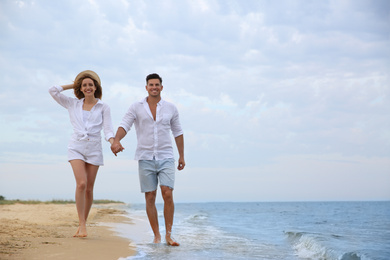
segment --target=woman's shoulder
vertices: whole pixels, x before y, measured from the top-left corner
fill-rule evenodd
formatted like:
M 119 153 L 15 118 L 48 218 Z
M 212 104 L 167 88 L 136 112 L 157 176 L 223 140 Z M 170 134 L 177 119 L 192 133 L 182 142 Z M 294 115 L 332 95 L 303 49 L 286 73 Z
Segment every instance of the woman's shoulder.
M 108 109 L 111 107 L 105 102 L 104 102 L 100 99 L 99 98 L 97 104 L 99 105 L 104 109 Z

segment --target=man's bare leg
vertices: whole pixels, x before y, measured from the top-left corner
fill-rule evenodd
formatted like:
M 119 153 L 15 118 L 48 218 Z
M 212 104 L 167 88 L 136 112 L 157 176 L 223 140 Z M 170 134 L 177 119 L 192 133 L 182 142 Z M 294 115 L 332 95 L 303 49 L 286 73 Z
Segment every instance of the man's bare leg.
M 166 243 L 171 246 L 179 246 L 180 244 L 174 240 L 172 236 L 171 235 L 173 223 L 174 215 L 174 207 L 173 194 L 173 190 L 170 188 L 166 186 L 161 186 L 162 198 L 163 196 L 164 202 L 164 215 L 166 231 Z
M 157 191 L 154 191 L 150 192 L 146 192 L 145 195 L 146 206 L 146 210 L 150 225 L 154 234 L 154 239 L 153 243 L 160 243 L 161 241 L 161 236 L 159 230 L 158 215 L 157 210 L 155 204 L 156 195 Z

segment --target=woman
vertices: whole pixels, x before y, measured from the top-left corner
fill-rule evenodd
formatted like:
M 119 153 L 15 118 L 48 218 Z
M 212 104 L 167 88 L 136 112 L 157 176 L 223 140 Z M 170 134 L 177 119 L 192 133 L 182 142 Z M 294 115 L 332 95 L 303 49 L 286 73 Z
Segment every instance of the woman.
M 54 86 L 49 89 L 51 96 L 62 106 L 68 110 L 74 131 L 68 146 L 68 160 L 72 167 L 76 181 L 76 190 L 75 194 L 76 204 L 79 220 L 79 226 L 74 237 L 87 237 L 86 223 L 93 201 L 93 190 L 95 181 L 99 167 L 103 165 L 103 160 L 101 138 L 101 130 L 104 129 L 105 139 L 112 144 L 114 135 L 111 119 L 111 115 L 109 106 L 101 101 L 102 93 L 102 89 L 99 76 L 93 71 L 87 70 L 78 74 L 73 84 L 58 86 Z M 61 92 L 70 89 L 74 89 L 75 98 L 65 96 Z

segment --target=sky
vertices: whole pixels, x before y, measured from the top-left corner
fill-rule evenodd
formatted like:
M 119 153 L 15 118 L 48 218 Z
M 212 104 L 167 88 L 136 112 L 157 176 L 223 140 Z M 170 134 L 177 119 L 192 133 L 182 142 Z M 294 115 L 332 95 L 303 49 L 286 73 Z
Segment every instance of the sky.
M 184 133 L 186 169 L 176 173 L 174 200 L 179 202 L 252 201 L 313 201 L 390 200 L 390 2 L 386 0 L 285 0 L 272 1 L 258 0 L 125 0 L 107 1 L 103 0 L 33 1 L 0 0 L 0 194 L 8 199 L 34 199 L 45 200 L 74 198 L 75 181 L 67 156 L 67 144 L 72 132 L 68 112 L 51 98 L 47 90 L 52 86 L 70 84 L 81 70 L 93 70 L 99 74 L 103 89 L 103 99 L 111 108 L 114 130 L 118 126 L 128 107 L 146 96 L 145 76 L 156 71 L 163 79 L 162 98 L 177 105 Z M 109 143 L 103 143 L 105 165 L 100 167 L 95 186 L 95 199 L 109 199 L 141 204 L 145 199 L 139 187 L 137 162 L 133 160 L 136 146 L 136 135 L 133 129 L 122 141 L 125 151 L 116 157 L 111 153 Z M 64 95 L 74 96 L 71 90 Z

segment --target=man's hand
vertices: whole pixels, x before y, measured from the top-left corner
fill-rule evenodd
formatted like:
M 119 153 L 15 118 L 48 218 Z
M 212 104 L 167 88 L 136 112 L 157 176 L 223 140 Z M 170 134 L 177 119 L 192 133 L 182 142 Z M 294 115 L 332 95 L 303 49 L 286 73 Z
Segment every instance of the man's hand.
M 113 155 L 117 156 L 117 153 L 122 152 L 124 149 L 124 147 L 122 146 L 120 142 L 116 142 L 114 141 L 111 146 L 111 151 L 115 154 Z
M 184 169 L 185 165 L 185 161 L 184 158 L 180 157 L 178 161 L 178 167 L 177 168 L 179 171 Z

